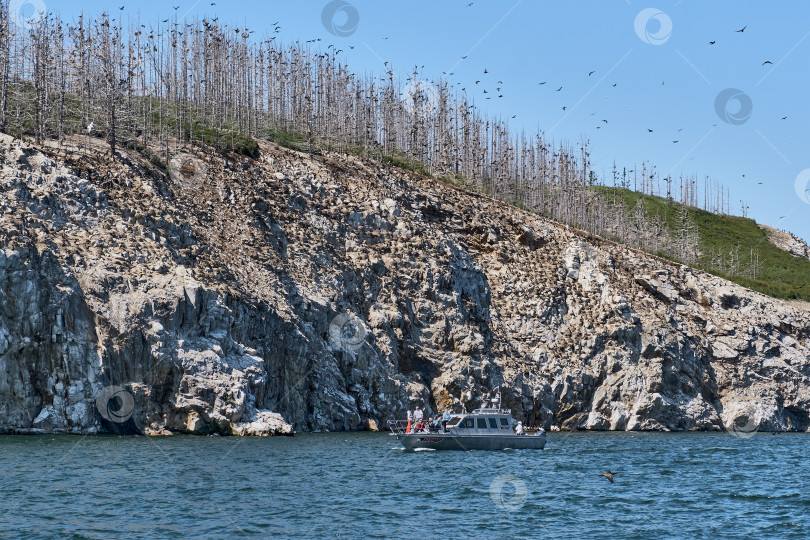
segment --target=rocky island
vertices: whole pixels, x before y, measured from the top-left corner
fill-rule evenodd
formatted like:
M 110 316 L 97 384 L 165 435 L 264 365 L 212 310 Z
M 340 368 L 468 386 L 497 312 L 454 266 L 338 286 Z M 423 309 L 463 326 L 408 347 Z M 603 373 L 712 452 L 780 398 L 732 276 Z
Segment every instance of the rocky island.
M 461 391 L 471 390 L 477 398 L 499 385 L 504 403 L 529 424 L 567 429 L 618 430 L 742 430 L 807 431 L 810 425 L 810 309 L 806 303 L 774 299 L 712 275 L 562 225 L 529 212 L 389 164 L 342 153 L 306 154 L 263 141 L 254 157 L 216 152 L 194 144 L 177 147 L 164 173 L 137 154 L 121 150 L 115 162 L 103 154 L 28 142 L 2 135 L 0 149 L 0 433 L 217 433 L 243 435 L 285 434 L 297 430 L 376 430 L 417 403 L 431 412 L 459 406 Z M 808 252 L 792 238 L 793 252 Z

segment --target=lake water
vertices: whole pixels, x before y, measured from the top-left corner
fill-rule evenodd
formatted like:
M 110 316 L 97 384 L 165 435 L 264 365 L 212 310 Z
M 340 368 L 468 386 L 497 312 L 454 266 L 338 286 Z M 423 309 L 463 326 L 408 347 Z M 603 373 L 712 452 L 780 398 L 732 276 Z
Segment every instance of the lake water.
M 810 434 L 760 434 L 745 438 L 726 433 L 550 433 L 544 451 L 454 452 L 405 452 L 384 433 L 301 434 L 291 438 L 164 437 L 160 438 L 37 436 L 33 437 L 0 436 L 0 537 L 144 538 L 167 537 L 424 537 L 594 537 L 613 538 L 739 537 L 810 538 Z M 607 469 L 619 472 L 613 484 L 599 474 Z

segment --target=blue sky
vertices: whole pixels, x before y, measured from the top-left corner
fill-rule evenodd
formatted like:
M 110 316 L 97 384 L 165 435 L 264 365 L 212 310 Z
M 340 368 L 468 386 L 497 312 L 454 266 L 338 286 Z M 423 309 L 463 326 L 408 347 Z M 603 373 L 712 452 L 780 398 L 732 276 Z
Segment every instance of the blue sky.
M 614 161 L 630 168 L 644 160 L 655 164 L 660 174 L 707 176 L 730 187 L 734 213 L 740 213 L 740 199 L 747 201 L 750 217 L 810 240 L 810 205 L 799 197 L 810 182 L 810 157 L 810 69 L 810 2 L 707 2 L 691 0 L 655 2 L 628 0 L 565 2 L 518 1 L 444 0 L 398 2 L 375 0 L 346 0 L 348 6 L 336 12 L 331 29 L 321 22 L 326 1 L 217 2 L 211 7 L 211 0 L 163 2 L 45 0 L 45 7 L 70 19 L 82 12 L 92 14 L 126 5 L 124 13 L 152 22 L 174 13 L 189 18 L 219 15 L 220 21 L 249 26 L 258 36 L 273 33 L 272 23 L 280 23 L 279 38 L 285 42 L 321 38 L 320 48 L 334 43 L 354 71 L 380 73 L 386 60 L 404 77 L 417 65 L 426 81 L 442 77 L 475 96 L 479 107 L 509 120 L 516 129 L 544 130 L 551 139 L 575 142 L 586 136 L 591 142 L 593 170 L 608 175 Z M 743 94 L 720 108 L 722 120 L 715 104 L 718 95 L 732 87 Z M 493 92 L 498 85 L 504 98 L 484 100 L 483 88 Z M 329 32 L 356 21 L 356 26 L 341 37 Z

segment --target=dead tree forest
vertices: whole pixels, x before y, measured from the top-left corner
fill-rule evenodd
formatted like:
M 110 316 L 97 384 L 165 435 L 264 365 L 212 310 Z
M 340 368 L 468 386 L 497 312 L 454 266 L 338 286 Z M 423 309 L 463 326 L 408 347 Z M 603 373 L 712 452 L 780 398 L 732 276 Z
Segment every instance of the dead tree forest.
M 25 24 L 15 24 L 7 0 L 0 0 L 0 132 L 87 149 L 102 140 L 114 160 L 117 150 L 136 151 L 162 167 L 180 146 L 193 144 L 251 155 L 257 151 L 256 139 L 266 139 L 312 151 L 349 152 L 383 160 L 472 189 L 558 221 L 648 251 L 691 263 L 700 256 L 698 231 L 685 206 L 721 213 L 731 213 L 729 191 L 707 179 L 661 177 L 649 163 L 613 170 L 613 178 L 599 178 L 591 168 L 588 140 L 573 144 L 546 140 L 543 133 L 516 132 L 502 119 L 489 116 L 464 92 L 454 91 L 447 81 L 425 82 L 416 69 L 401 76 L 392 69 L 381 75 L 352 74 L 335 45 L 318 52 L 305 43 L 279 44 L 275 37 L 259 38 L 248 28 L 222 25 L 212 20 L 181 21 L 174 18 L 155 24 L 103 14 L 67 22 L 50 13 Z M 646 207 L 640 192 L 683 204 L 665 217 Z

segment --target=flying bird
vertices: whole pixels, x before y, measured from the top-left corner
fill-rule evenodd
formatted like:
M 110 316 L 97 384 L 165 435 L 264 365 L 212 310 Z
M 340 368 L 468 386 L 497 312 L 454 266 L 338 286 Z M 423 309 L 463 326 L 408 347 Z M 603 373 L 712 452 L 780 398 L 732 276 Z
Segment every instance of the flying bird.
M 513 115 L 512 117 L 513 119 L 516 118 L 517 115 Z
M 473 5 L 473 2 L 472 2 L 468 4 L 467 7 L 469 7 Z
M 789 117 L 785 116 L 780 119 L 784 120 L 788 118 Z
M 606 119 L 602 119 L 602 123 L 603 122 L 606 124 L 608 124 L 608 121 Z
M 556 90 L 557 92 L 561 91 L 563 87 L 562 86 L 560 87 Z
M 488 72 L 486 68 L 484 70 L 484 74 L 487 74 Z
M 180 6 L 173 6 L 174 10 L 178 10 Z
M 717 42 L 715 41 L 710 41 L 709 44 L 711 45 L 713 45 Z
M 767 64 L 772 64 L 772 62 L 768 60 L 767 60 L 763 62 L 762 65 L 763 66 Z
M 590 71 L 588 74 L 588 76 L 590 76 L 594 73 L 596 72 L 594 71 Z
M 671 141 L 674 143 L 678 143 L 680 141 L 676 140 Z
M 616 87 L 617 85 L 617 83 L 612 84 L 612 87 Z
M 614 479 L 613 478 L 614 476 L 620 474 L 617 472 L 605 471 L 599 476 L 603 476 L 607 478 L 610 482 L 610 483 L 614 483 Z
M 653 132 L 653 129 L 648 129 L 648 132 L 651 133 Z
M 537 83 L 540 85 L 545 85 L 547 81 L 544 81 L 542 82 Z
M 562 110 L 565 111 L 567 107 L 565 105 L 564 107 L 563 105 Z
M 742 28 L 736 31 L 736 32 L 740 33 L 744 32 L 747 27 L 747 25 Z

